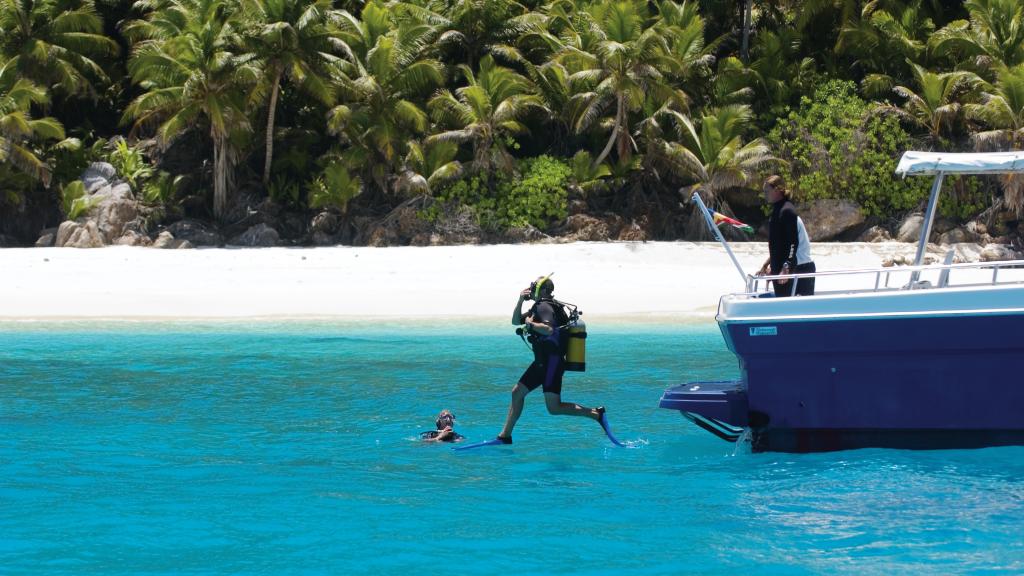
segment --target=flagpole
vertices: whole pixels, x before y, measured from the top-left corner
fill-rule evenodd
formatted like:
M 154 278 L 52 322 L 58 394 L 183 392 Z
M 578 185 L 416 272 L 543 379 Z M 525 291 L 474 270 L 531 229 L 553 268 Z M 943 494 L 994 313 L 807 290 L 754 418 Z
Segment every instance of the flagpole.
M 713 232 L 728 254 L 740 275 L 746 287 L 748 278 L 719 229 L 714 224 L 713 219 L 708 209 L 697 192 L 692 193 L 692 198 L 703 214 L 708 226 Z

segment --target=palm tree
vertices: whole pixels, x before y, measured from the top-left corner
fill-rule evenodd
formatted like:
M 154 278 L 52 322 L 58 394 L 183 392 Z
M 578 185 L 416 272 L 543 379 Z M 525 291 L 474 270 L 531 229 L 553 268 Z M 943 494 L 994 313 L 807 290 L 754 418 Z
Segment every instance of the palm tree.
M 287 78 L 299 89 L 326 105 L 330 105 L 333 98 L 333 89 L 331 85 L 331 67 L 336 61 L 327 24 L 334 17 L 330 0 L 245 0 L 243 20 L 252 30 L 247 35 L 251 49 L 262 62 L 264 73 L 254 95 L 261 101 L 269 94 L 266 128 L 266 140 L 263 179 L 265 186 L 270 180 L 273 156 L 275 117 L 282 81 Z
M 214 215 L 220 219 L 226 215 L 236 151 L 244 134 L 250 130 L 245 110 L 244 91 L 257 77 L 259 70 L 241 60 L 235 51 L 239 44 L 230 15 L 237 7 L 225 0 L 167 0 L 150 14 L 146 21 L 135 21 L 125 26 L 128 35 L 146 38 L 135 46 L 127 67 L 132 78 L 145 92 L 130 103 L 124 114 L 124 121 L 133 121 L 135 130 L 155 126 L 159 141 L 165 146 L 197 123 L 206 124 L 214 149 Z
M 979 148 L 991 149 L 1024 150 L 1024 63 L 1011 68 L 1002 66 L 997 73 L 997 83 L 982 90 L 982 103 L 964 105 L 967 116 L 986 124 L 990 130 L 977 133 L 973 136 Z M 1024 179 L 1015 174 L 1001 177 L 1006 204 L 1019 216 L 1024 216 Z
M 525 6 L 514 0 L 427 0 L 420 2 L 413 1 L 396 3 L 397 11 L 409 13 L 417 20 L 432 25 L 437 34 L 435 46 L 438 50 L 456 52 L 456 61 L 464 62 L 472 69 L 476 69 L 476 63 L 494 46 L 510 43 L 521 33 L 528 29 L 530 20 L 536 18 Z
M 929 47 L 940 55 L 950 55 L 973 60 L 971 64 L 980 73 L 995 71 L 1001 66 L 1015 66 L 1024 63 L 1024 8 L 1019 0 L 967 0 L 964 4 L 970 15 L 970 21 L 954 21 L 934 34 L 929 41 Z M 985 79 L 990 81 L 994 78 L 989 74 Z
M 388 192 L 391 175 L 406 154 L 408 143 L 417 135 L 426 131 L 429 123 L 428 115 L 418 103 L 423 95 L 443 83 L 443 66 L 439 61 L 423 57 L 422 53 L 431 32 L 430 26 L 413 23 L 392 30 L 388 13 L 380 4 L 370 3 L 364 8 L 361 20 L 346 14 L 338 38 L 344 45 L 348 60 L 342 68 L 339 91 L 343 102 L 328 112 L 328 127 L 333 133 L 343 135 L 351 145 L 346 154 L 347 161 L 371 176 L 382 192 Z
M 766 143 L 759 138 L 744 143 L 742 136 L 752 121 L 752 113 L 747 105 L 728 105 L 711 111 L 703 115 L 698 128 L 689 117 L 677 114 L 677 129 L 679 142 L 666 142 L 664 152 L 665 160 L 679 174 L 687 175 L 693 183 L 683 191 L 687 199 L 692 191 L 699 191 L 706 204 L 711 206 L 724 204 L 720 199 L 721 193 L 730 188 L 748 186 L 755 176 L 767 165 L 779 162 L 771 153 Z M 694 206 L 687 228 L 689 235 L 696 238 L 706 238 L 707 233 L 702 214 Z M 721 211 L 729 211 L 724 205 Z
M 547 110 L 528 79 L 510 69 L 496 65 L 493 57 L 489 55 L 481 59 L 479 71 L 475 73 L 465 65 L 460 66 L 468 86 L 457 89 L 455 95 L 447 90 L 441 91 L 428 103 L 439 124 L 455 128 L 431 136 L 427 142 L 438 141 L 471 142 L 474 153 L 474 170 L 481 173 L 488 179 L 491 168 L 497 166 L 503 169 L 512 169 L 513 159 L 507 148 L 513 137 L 530 131 L 520 120 L 530 109 Z
M 927 55 L 927 41 L 933 35 L 935 26 L 921 0 L 913 0 L 909 3 L 895 2 L 868 2 L 857 19 L 845 22 L 836 45 L 836 52 L 856 58 L 855 65 L 867 73 L 862 85 L 868 95 L 881 95 L 889 92 L 897 82 L 906 82 L 912 75 L 907 63 L 924 61 Z
M 107 77 L 102 68 L 92 57 L 117 55 L 119 51 L 118 43 L 103 34 L 103 23 L 92 0 L 0 0 L 0 56 L 22 76 L 47 89 L 57 86 L 64 94 L 96 93 L 92 81 L 97 80 L 105 82 Z
M 442 184 L 459 178 L 464 173 L 461 163 L 456 160 L 458 153 L 458 146 L 455 142 L 435 141 L 424 145 L 415 142 L 409 143 L 409 151 L 405 160 L 405 168 L 396 185 L 398 191 L 409 195 L 416 194 L 431 194 Z
M 893 113 L 902 120 L 927 131 L 933 147 L 942 143 L 944 131 L 951 129 L 961 110 L 961 103 L 956 99 L 981 81 L 976 75 L 965 71 L 958 71 L 943 73 L 935 73 L 908 61 L 918 90 L 905 86 L 897 86 L 893 89 L 896 94 L 905 99 L 902 107 L 886 104 L 879 106 L 879 111 Z
M 12 59 L 6 61 L 0 68 L 0 166 L 8 165 L 48 186 L 50 182 L 50 168 L 39 156 L 32 143 L 44 139 L 64 139 L 64 131 L 61 123 L 53 118 L 32 119 L 30 112 L 32 105 L 45 105 L 48 101 L 47 91 L 25 78 L 19 78 L 15 68 L 16 62 Z
M 594 166 L 601 165 L 615 145 L 620 159 L 627 160 L 633 147 L 630 131 L 629 112 L 639 110 L 647 94 L 676 104 L 684 109 L 687 100 L 683 91 L 670 87 L 664 75 L 678 69 L 679 64 L 671 55 L 664 35 L 652 25 L 645 4 L 619 0 L 607 0 L 603 3 L 591 5 L 583 16 L 584 23 L 565 33 L 564 48 L 558 57 L 572 73 L 570 79 L 580 91 L 574 97 L 581 107 L 574 127 L 578 134 L 589 130 L 602 118 L 606 109 L 614 104 L 615 114 L 607 143 L 594 161 Z
M 759 112 L 766 112 L 773 118 L 784 116 L 788 107 L 794 105 L 794 101 L 804 87 L 814 82 L 814 61 L 808 57 L 800 58 L 800 34 L 793 30 L 765 31 L 759 33 L 754 42 L 753 59 L 747 66 L 735 57 L 726 58 L 719 63 L 715 83 L 717 102 L 722 104 L 752 101 Z
M 657 3 L 659 15 L 657 26 L 665 36 L 670 56 L 676 60 L 676 67 L 673 71 L 673 77 L 682 85 L 699 84 L 711 76 L 711 68 L 715 61 L 714 53 L 725 40 L 725 35 L 710 42 L 705 41 L 705 23 L 700 13 L 698 3 L 685 1 L 680 4 L 670 0 L 662 0 Z

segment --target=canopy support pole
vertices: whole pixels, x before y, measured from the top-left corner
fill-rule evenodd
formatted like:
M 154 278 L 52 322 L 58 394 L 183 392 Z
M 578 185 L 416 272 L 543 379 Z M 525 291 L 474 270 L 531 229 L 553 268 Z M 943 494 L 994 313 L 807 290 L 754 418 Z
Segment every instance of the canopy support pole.
M 914 262 L 914 266 L 921 266 L 927 249 L 928 240 L 930 236 L 937 206 L 939 195 L 944 177 L 945 172 L 939 172 L 936 176 L 932 186 L 928 206 L 922 224 L 921 235 Z M 918 281 L 920 276 L 920 271 L 916 271 L 912 273 L 911 286 Z

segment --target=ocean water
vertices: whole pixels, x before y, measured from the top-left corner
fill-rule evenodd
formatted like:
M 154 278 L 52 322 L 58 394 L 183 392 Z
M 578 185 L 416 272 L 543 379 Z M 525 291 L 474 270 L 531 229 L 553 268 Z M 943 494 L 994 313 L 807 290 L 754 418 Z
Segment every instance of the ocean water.
M 459 452 L 415 440 L 443 407 L 457 414 L 456 429 L 472 441 L 494 437 L 503 422 L 512 385 L 531 356 L 503 323 L 441 321 L 427 325 L 282 323 L 0 325 L 0 574 L 163 574 L 196 573 L 319 574 L 857 574 L 1024 573 L 1024 448 L 943 451 L 862 450 L 812 455 L 759 454 L 725 443 L 656 405 L 663 390 L 678 381 L 735 377 L 736 365 L 712 323 L 673 327 L 590 324 L 587 373 L 566 375 L 563 399 L 607 408 L 611 424 L 630 449 L 612 447 L 593 420 L 548 416 L 539 391 L 529 397 L 512 445 Z

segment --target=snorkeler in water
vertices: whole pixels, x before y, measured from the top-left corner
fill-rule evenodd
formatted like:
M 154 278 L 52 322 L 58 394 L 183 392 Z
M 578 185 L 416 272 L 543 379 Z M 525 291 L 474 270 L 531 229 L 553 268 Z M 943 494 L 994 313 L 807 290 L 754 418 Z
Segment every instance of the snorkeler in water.
M 453 430 L 455 420 L 455 416 L 448 409 L 444 409 L 438 415 L 435 421 L 436 430 L 421 432 L 421 439 L 426 442 L 460 442 L 464 437 Z

